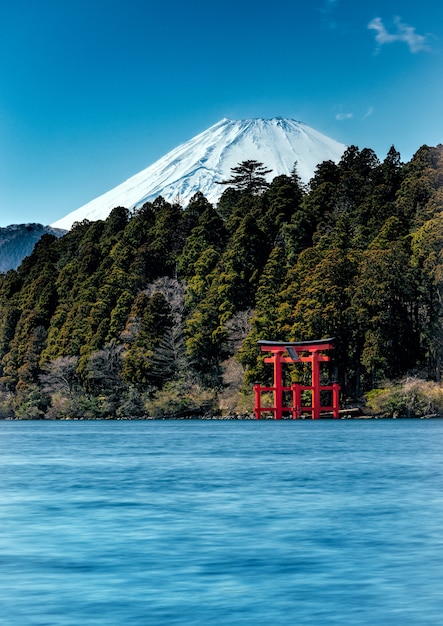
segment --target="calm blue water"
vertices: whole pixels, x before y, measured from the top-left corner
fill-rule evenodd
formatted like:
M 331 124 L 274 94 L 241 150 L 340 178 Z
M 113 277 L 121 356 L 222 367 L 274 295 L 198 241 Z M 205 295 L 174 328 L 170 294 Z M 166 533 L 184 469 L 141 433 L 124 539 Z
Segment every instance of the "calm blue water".
M 138 422 L 0 422 L 0 623 L 8 626 L 283 625 L 383 625 L 443 625 L 443 420 L 341 421 L 224 422 L 184 421 Z

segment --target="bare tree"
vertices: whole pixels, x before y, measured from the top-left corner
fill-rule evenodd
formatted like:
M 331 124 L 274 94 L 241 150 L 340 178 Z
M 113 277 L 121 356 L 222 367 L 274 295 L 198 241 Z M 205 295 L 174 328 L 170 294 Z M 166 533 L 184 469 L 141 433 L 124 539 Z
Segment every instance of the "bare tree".
M 228 332 L 228 344 L 232 353 L 234 353 L 238 351 L 243 341 L 249 333 L 251 329 L 251 319 L 254 313 L 253 309 L 248 309 L 238 312 L 226 322 L 226 329 Z
M 76 356 L 62 356 L 48 363 L 44 366 L 44 373 L 39 376 L 42 390 L 42 392 L 47 394 L 60 393 L 66 397 L 72 398 L 79 386 L 79 379 L 77 374 L 77 370 L 79 358 Z

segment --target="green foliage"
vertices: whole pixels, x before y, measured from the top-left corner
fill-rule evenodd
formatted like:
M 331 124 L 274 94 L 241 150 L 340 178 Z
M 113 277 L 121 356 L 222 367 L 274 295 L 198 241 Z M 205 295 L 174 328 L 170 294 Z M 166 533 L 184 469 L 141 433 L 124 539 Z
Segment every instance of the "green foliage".
M 214 410 L 215 406 L 215 395 L 213 390 L 204 388 L 198 384 L 183 380 L 168 382 L 163 389 L 158 391 L 146 401 L 145 408 L 148 416 L 157 418 L 162 417 L 168 417 L 172 418 L 186 416 L 190 417 Z
M 222 194 L 217 205 L 217 212 L 221 219 L 225 222 L 228 220 L 234 208 L 237 204 L 242 196 L 242 192 L 232 187 L 228 187 Z
M 21 390 L 15 397 L 12 404 L 15 418 L 18 419 L 34 420 L 43 418 L 45 414 L 45 405 L 39 388 L 37 384 L 31 383 Z
M 230 185 L 236 190 L 250 194 L 257 194 L 263 191 L 269 187 L 269 184 L 266 180 L 265 176 L 273 170 L 268 169 L 260 162 L 253 160 L 246 160 L 241 162 L 238 166 L 231 168 L 232 176 L 230 179 L 223 181 L 219 181 L 218 184 L 223 185 Z
M 208 277 L 202 281 L 201 297 L 194 310 L 190 313 L 185 330 L 187 337 L 187 350 L 196 364 L 196 369 L 206 375 L 211 373 L 218 374 L 220 361 L 229 356 L 229 348 L 227 344 L 228 333 L 226 327 L 227 322 L 238 312 L 252 307 L 260 276 L 266 261 L 270 243 L 265 233 L 257 223 L 256 203 L 252 201 L 250 212 L 243 216 L 228 242 L 224 252 L 217 265 Z M 234 224 L 238 221 L 231 214 L 230 223 Z
M 416 297 L 414 280 L 409 261 L 408 241 L 399 240 L 385 243 L 385 248 L 379 249 L 379 241 L 373 248 L 366 251 L 362 255 L 354 293 L 352 310 L 360 335 L 364 339 L 360 362 L 372 376 L 372 384 L 381 379 L 393 378 L 404 373 L 416 365 L 416 361 L 420 356 L 420 345 L 413 313 Z M 381 241 L 386 240 L 382 230 Z
M 284 282 L 288 268 L 286 258 L 285 249 L 277 245 L 271 252 L 259 282 L 255 298 L 255 306 L 251 321 L 251 329 L 242 343 L 237 353 L 237 359 L 246 369 L 245 382 L 250 385 L 257 381 L 270 382 L 272 375 L 269 367 L 264 364 L 263 356 L 257 343 L 259 339 L 285 340 L 288 336 L 281 330 L 279 315 L 280 311 L 279 307 L 280 301 L 279 288 Z
M 442 385 L 431 381 L 426 381 L 413 378 L 409 378 L 401 382 L 392 384 L 382 388 L 374 389 L 367 393 L 366 398 L 366 402 L 367 408 L 377 415 L 389 417 L 400 417 L 407 418 L 414 417 L 428 417 L 443 414 L 443 389 Z
M 152 359 L 158 345 L 168 330 L 172 328 L 173 323 L 171 315 L 171 310 L 163 294 L 157 292 L 150 296 L 143 292 L 137 297 L 129 318 L 129 322 L 124 337 L 127 342 L 127 350 L 124 357 L 122 369 L 122 378 L 126 383 L 134 385 L 153 385 L 158 379 L 158 375 L 152 363 Z
M 14 406 L 14 395 L 12 392 L 8 392 L 0 391 L 0 419 L 12 419 L 15 417 Z
M 420 324 L 421 342 L 428 364 L 428 375 L 440 382 L 441 376 L 441 365 L 443 361 L 443 224 L 443 212 L 439 212 L 434 218 L 424 223 L 422 227 L 413 234 L 412 241 L 412 256 L 411 260 L 418 292 L 415 310 L 422 323 Z
M 182 250 L 177 263 L 179 274 L 187 280 L 191 280 L 198 270 L 196 266 L 202 256 L 209 249 L 219 252 L 223 251 L 227 238 L 227 232 L 222 220 L 210 204 L 199 217 L 197 223 L 188 236 Z

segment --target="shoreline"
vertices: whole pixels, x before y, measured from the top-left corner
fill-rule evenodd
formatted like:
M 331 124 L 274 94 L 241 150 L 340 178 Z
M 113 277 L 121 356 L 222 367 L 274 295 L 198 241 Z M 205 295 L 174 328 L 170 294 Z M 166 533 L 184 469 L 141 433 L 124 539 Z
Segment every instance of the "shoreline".
M 247 414 L 237 415 L 235 414 L 222 416 L 218 415 L 189 415 L 185 416 L 181 415 L 166 416 L 120 417 L 98 418 L 72 417 L 50 418 L 45 417 L 33 418 L 24 418 L 10 417 L 0 418 L 0 421 L 75 421 L 310 421 L 316 421 L 382 420 L 425 420 L 442 419 L 443 415 L 437 414 L 418 416 L 392 416 L 388 415 L 350 414 L 343 410 L 344 414 L 335 419 L 331 416 L 320 417 L 319 420 L 314 420 L 310 417 L 302 417 L 295 419 L 287 417 L 277 420 L 271 416 L 263 417 L 257 420 L 253 414 Z

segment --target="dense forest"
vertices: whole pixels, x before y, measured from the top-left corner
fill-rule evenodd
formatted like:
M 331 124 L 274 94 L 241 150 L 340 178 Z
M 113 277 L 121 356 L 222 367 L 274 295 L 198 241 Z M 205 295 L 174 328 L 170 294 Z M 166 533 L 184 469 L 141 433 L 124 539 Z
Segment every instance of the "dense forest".
M 272 373 L 259 352 L 257 339 L 290 340 L 295 341 L 335 337 L 331 369 L 323 374 L 341 382 L 343 402 L 360 400 L 370 390 L 407 376 L 440 382 L 443 351 L 443 146 L 421 147 L 407 164 L 393 147 L 381 163 L 372 150 L 349 147 L 338 164 L 328 161 L 320 164 L 308 186 L 301 184 L 295 165 L 291 176 L 277 176 L 267 185 L 265 164 L 245 160 L 233 172 L 216 207 L 198 193 L 185 209 L 160 197 L 135 212 L 117 206 L 105 221 L 76 223 L 63 238 L 45 234 L 19 268 L 0 275 L 0 418 L 134 418 L 204 412 L 241 413 L 251 409 L 253 381 L 268 382 Z M 287 375 L 296 381 L 307 372 L 289 368 Z

